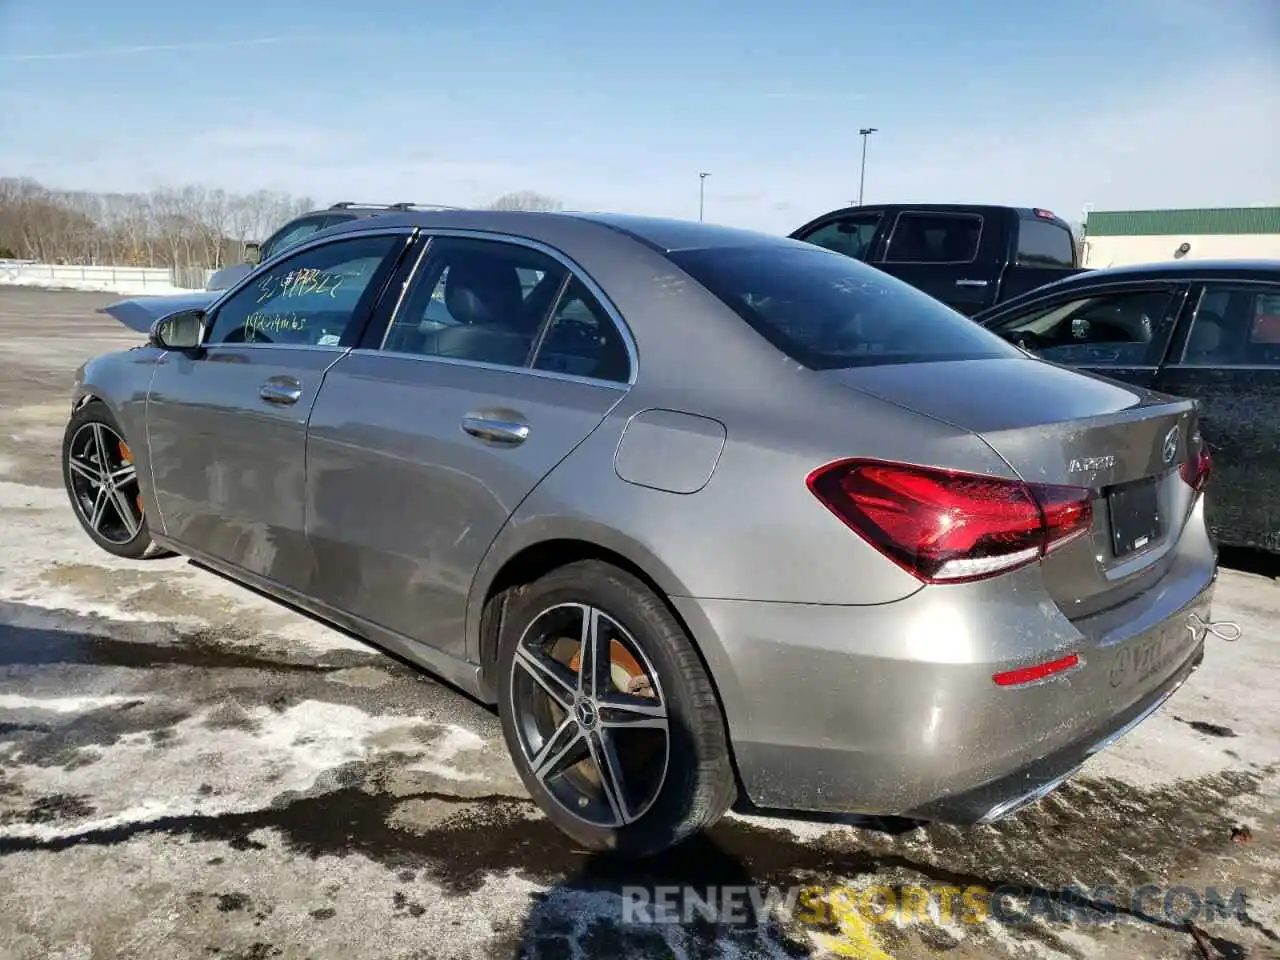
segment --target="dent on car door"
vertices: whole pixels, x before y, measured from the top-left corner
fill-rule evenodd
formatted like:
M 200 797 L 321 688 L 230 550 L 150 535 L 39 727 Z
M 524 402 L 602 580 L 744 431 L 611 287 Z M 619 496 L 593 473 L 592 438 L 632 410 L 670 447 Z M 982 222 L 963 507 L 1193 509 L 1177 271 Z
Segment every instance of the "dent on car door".
M 1214 456 L 1214 473 L 1206 500 L 1207 519 L 1222 543 L 1280 551 L 1280 432 L 1276 426 L 1276 413 L 1280 408 L 1280 284 L 1207 284 L 1200 292 L 1187 334 L 1175 348 L 1176 357 L 1162 369 L 1157 386 L 1162 391 L 1195 399 L 1200 407 L 1201 430 Z
M 631 372 L 631 355 L 625 335 L 590 285 L 551 254 L 514 242 L 442 236 L 432 239 L 380 344 L 355 350 L 332 368 L 311 416 L 307 451 L 309 539 L 316 554 L 322 599 L 356 617 L 457 656 L 463 656 L 465 608 L 472 579 L 487 550 L 516 507 L 549 472 L 600 423 L 625 392 Z
M 301 250 L 242 285 L 210 313 L 204 346 L 196 351 L 166 353 L 158 363 L 147 403 L 147 430 L 157 503 L 165 535 L 183 547 L 286 586 L 305 587 L 312 566 L 304 531 L 304 457 L 306 421 L 326 370 L 353 340 L 406 236 L 383 235 L 344 239 Z

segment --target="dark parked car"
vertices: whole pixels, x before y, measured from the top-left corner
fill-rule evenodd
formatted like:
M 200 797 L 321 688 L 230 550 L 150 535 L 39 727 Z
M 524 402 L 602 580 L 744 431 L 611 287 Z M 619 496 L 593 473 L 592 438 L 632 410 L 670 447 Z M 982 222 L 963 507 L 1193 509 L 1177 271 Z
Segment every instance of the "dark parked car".
M 344 200 L 325 209 L 312 211 L 290 220 L 278 229 L 263 243 L 250 242 L 245 245 L 245 261 L 219 269 L 211 276 L 206 286 L 207 290 L 221 290 L 228 289 L 248 274 L 257 264 L 266 262 L 276 255 L 321 230 L 337 224 L 390 213 L 410 211 L 418 209 L 447 209 L 440 207 L 403 202 L 392 204 L 360 204 Z
M 1199 401 L 1203 433 L 1214 454 L 1216 478 L 1207 506 L 1208 520 L 1222 543 L 1280 552 L 1280 285 L 1280 260 L 1219 262 L 1185 261 L 1095 270 L 1044 287 L 974 318 L 991 330 L 1045 359 Z
M 1078 252 L 1068 224 L 1046 209 L 998 206 L 947 204 L 893 204 L 842 208 L 828 212 L 797 229 L 789 236 L 856 258 L 905 281 L 968 316 L 1079 270 Z

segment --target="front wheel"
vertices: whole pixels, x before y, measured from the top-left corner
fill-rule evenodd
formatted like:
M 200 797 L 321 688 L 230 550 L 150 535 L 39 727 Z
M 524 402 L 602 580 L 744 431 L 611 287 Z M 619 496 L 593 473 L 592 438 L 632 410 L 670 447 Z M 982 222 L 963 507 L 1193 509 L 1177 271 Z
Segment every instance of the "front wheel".
M 153 546 L 144 509 L 133 454 L 113 416 L 102 403 L 91 401 L 74 412 L 65 430 L 62 451 L 62 462 L 64 482 L 76 516 L 82 527 L 99 547 L 119 557 L 137 559 L 144 557 Z
M 581 561 L 561 568 L 514 592 L 504 616 L 499 651 L 499 711 L 505 738 L 522 781 L 542 810 L 565 833 L 587 848 L 644 856 L 661 852 L 716 822 L 734 801 L 736 785 L 721 708 L 709 678 L 693 645 L 664 602 L 632 574 L 598 561 Z

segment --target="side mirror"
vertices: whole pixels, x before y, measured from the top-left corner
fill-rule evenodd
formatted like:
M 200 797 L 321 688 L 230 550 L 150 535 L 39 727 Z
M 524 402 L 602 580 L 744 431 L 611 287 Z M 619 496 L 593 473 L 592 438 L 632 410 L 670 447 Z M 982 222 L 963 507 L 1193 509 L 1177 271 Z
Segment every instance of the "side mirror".
M 185 310 L 157 319 L 151 327 L 149 337 L 152 345 L 164 350 L 189 351 L 199 348 L 204 340 L 206 313 L 202 310 Z
M 260 244 L 253 242 L 247 242 L 244 247 L 244 259 L 246 263 L 256 265 L 260 262 L 261 256 L 261 249 Z

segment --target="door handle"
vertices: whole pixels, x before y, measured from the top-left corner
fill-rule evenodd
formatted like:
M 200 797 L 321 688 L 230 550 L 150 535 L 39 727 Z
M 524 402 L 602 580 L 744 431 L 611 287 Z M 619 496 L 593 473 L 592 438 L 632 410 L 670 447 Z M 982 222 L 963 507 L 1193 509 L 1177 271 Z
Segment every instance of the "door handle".
M 298 401 L 302 395 L 301 383 L 296 378 L 282 376 L 269 378 L 260 388 L 259 392 L 260 398 L 267 402 L 280 405 L 292 404 Z
M 965 279 L 958 279 L 955 283 L 956 286 L 963 287 L 970 287 L 983 288 L 987 286 L 989 282 L 987 280 Z
M 462 429 L 468 434 L 479 439 L 499 444 L 512 445 L 523 443 L 529 436 L 529 428 L 527 424 L 518 421 L 492 418 L 480 415 L 467 415 L 462 420 Z

